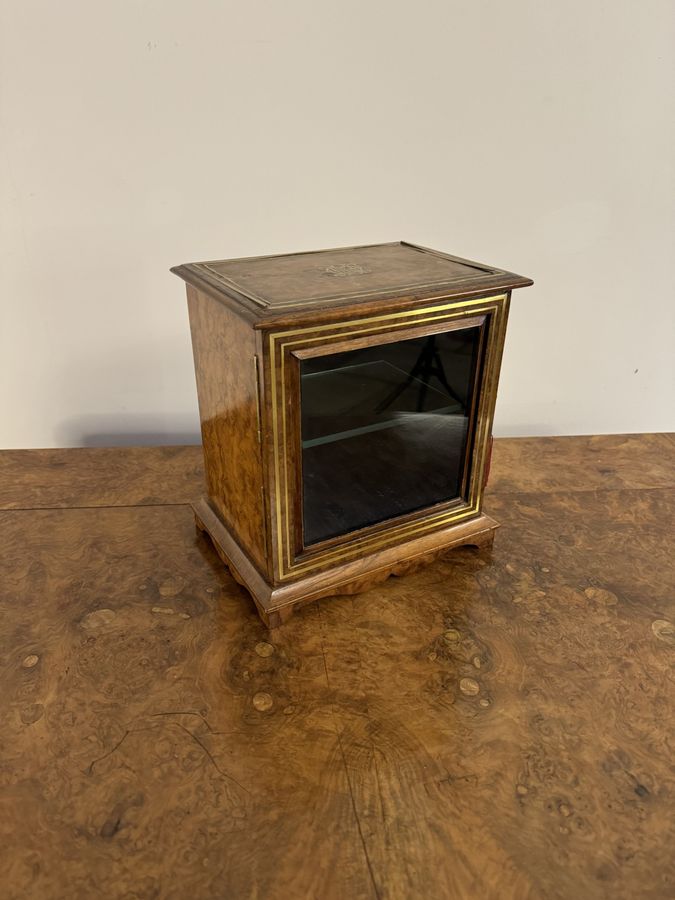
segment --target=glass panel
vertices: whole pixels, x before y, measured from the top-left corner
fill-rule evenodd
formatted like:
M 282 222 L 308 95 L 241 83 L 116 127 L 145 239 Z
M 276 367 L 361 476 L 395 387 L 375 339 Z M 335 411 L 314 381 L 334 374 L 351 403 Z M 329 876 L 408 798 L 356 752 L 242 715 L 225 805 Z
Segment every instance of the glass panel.
M 301 417 L 304 541 L 307 545 L 461 496 L 469 423 L 480 342 L 480 326 L 308 359 L 301 362 Z

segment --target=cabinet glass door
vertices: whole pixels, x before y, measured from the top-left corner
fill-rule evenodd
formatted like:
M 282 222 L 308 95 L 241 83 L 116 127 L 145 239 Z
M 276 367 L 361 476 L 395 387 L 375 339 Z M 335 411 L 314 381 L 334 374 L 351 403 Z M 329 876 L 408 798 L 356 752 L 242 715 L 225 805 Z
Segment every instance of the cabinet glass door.
M 480 362 L 482 326 L 475 326 L 302 360 L 300 364 L 303 528 L 306 546 L 437 504 L 462 498 L 466 492 L 471 424 Z

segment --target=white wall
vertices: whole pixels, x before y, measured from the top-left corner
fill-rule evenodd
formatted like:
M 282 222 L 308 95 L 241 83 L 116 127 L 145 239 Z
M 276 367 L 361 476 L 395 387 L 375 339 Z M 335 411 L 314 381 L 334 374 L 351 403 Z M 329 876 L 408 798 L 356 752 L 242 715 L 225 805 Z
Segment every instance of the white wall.
M 498 409 L 497 433 L 513 435 L 675 429 L 673 163 L 675 140 L 673 0 L 388 0 L 287 0 L 283 2 L 187 0 L 1 0 L 0 196 L 2 409 L 0 447 L 189 441 L 197 439 L 198 421 L 184 287 L 167 269 L 180 262 L 403 238 L 531 275 L 537 285 L 515 294 Z

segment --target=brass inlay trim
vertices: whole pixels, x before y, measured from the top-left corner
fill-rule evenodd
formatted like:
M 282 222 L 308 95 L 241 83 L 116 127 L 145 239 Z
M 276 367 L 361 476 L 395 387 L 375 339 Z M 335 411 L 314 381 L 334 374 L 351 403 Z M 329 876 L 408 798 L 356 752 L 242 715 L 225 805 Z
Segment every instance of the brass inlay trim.
M 258 356 L 254 354 L 253 361 L 254 367 L 255 389 L 256 422 L 257 428 L 257 435 L 259 444 L 262 444 L 262 431 L 261 408 L 260 394 L 261 392 L 260 380 L 259 363 Z
M 461 520 L 479 512 L 482 499 L 482 485 L 490 426 L 494 409 L 500 354 L 505 332 L 508 294 L 501 294 L 486 298 L 467 299 L 415 309 L 269 334 L 274 485 L 274 519 L 276 527 L 276 564 L 280 580 L 286 580 L 322 567 L 325 563 L 356 556 L 365 549 L 372 551 L 394 543 L 400 538 L 433 530 L 442 525 Z M 483 363 L 482 388 L 475 416 L 474 462 L 470 475 L 469 496 L 465 505 L 411 522 L 395 524 L 375 533 L 351 540 L 349 544 L 318 552 L 315 558 L 296 562 L 290 528 L 290 502 L 288 486 L 288 431 L 286 413 L 285 361 L 287 350 L 308 343 L 348 338 L 357 335 L 391 330 L 474 315 L 478 312 L 492 313 Z M 310 337 L 291 339 L 310 332 Z

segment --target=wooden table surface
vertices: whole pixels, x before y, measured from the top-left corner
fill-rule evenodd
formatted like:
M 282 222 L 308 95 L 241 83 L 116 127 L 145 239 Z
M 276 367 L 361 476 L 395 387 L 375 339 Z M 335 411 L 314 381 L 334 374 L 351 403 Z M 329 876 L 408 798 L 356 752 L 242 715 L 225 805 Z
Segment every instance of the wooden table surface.
M 244 591 L 231 580 L 207 541 L 196 536 L 189 501 L 202 491 L 199 447 L 7 451 L 0 455 L 2 614 L 0 621 L 0 895 L 4 898 L 349 898 L 571 898 L 672 898 L 675 894 L 674 666 L 675 654 L 675 436 L 631 436 L 498 440 L 486 509 L 502 523 L 493 551 L 457 550 L 425 569 L 357 596 L 320 601 L 299 611 L 287 625 L 268 634 Z

